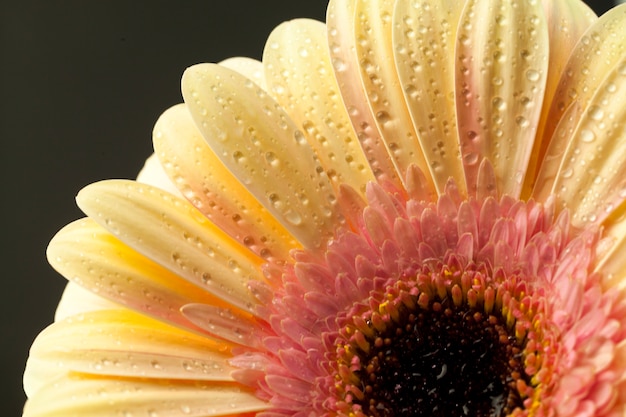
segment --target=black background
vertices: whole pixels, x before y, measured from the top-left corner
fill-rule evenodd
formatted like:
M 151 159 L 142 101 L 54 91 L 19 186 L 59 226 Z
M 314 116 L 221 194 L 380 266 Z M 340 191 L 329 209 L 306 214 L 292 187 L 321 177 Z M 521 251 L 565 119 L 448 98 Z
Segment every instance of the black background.
M 50 323 L 65 281 L 50 268 L 45 259 L 45 248 L 52 235 L 65 224 L 82 216 L 74 203 L 75 193 L 88 183 L 107 178 L 134 178 L 151 150 L 151 129 L 160 112 L 181 101 L 179 78 L 186 67 L 199 62 L 215 62 L 238 55 L 260 58 L 265 40 L 271 29 L 282 21 L 297 17 L 324 19 L 326 0 L 214 1 L 45 1 L 0 2 L 0 121 L 2 197 L 2 265 L 8 266 L 1 275 L 0 298 L 0 355 L 3 384 L 0 413 L 4 416 L 19 416 L 25 397 L 22 390 L 21 377 L 29 346 L 38 332 Z M 597 13 L 606 10 L 612 2 L 599 0 L 594 3 Z

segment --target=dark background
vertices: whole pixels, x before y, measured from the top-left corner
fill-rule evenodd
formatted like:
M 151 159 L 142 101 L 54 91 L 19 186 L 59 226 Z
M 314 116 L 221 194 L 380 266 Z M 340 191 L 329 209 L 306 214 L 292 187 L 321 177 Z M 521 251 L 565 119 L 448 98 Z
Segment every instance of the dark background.
M 52 235 L 65 224 L 82 216 L 74 203 L 74 195 L 86 184 L 105 178 L 134 178 L 151 150 L 151 129 L 160 113 L 180 101 L 179 80 L 184 68 L 199 62 L 215 62 L 236 54 L 260 58 L 267 34 L 280 22 L 297 17 L 324 19 L 326 0 L 214 1 L 59 1 L 0 1 L 0 121 L 2 197 L 2 265 L 9 266 L 1 276 L 0 297 L 0 355 L 3 384 L 0 413 L 4 416 L 19 416 L 25 397 L 22 391 L 21 376 L 29 347 L 36 334 L 50 323 L 65 281 L 50 268 L 45 259 L 45 248 Z M 611 6 L 610 0 L 593 2 L 598 13 Z

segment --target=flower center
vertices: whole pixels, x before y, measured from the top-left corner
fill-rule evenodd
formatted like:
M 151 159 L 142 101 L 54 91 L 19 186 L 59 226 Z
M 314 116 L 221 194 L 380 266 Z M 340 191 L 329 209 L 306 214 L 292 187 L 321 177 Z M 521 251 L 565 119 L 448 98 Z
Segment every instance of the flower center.
M 355 308 L 341 330 L 336 345 L 336 370 L 341 379 L 335 386 L 340 410 L 359 416 L 503 416 L 519 413 L 534 403 L 524 401 L 535 392 L 538 352 L 535 332 L 523 331 L 542 324 L 533 318 L 535 311 L 518 308 L 525 291 L 511 293 L 508 289 L 515 278 L 500 282 L 489 282 L 489 278 L 475 270 L 466 270 L 456 276 L 465 278 L 456 281 L 445 267 L 439 274 L 422 273 L 413 279 L 403 279 L 379 294 L 375 303 Z M 473 284 L 464 292 L 462 281 Z

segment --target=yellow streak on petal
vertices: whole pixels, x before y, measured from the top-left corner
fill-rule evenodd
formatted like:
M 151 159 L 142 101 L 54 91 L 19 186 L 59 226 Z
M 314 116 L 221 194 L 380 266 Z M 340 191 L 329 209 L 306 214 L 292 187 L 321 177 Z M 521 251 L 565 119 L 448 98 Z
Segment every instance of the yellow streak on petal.
M 285 229 L 248 191 L 232 174 L 214 153 L 203 138 L 184 104 L 180 104 L 169 109 L 161 115 L 154 128 L 153 137 L 154 148 L 165 170 L 183 194 L 198 210 L 232 237 L 264 259 L 281 262 L 289 259 L 289 251 L 299 245 Z
M 232 381 L 230 374 L 234 369 L 226 363 L 230 358 L 231 344 L 211 340 L 125 309 L 95 311 L 70 317 L 50 326 L 38 335 L 31 349 L 25 375 L 29 397 L 37 392 L 46 382 L 69 372 L 142 378 L 209 380 L 218 381 Z
M 250 191 L 285 227 L 303 246 L 310 248 L 320 247 L 332 236 L 337 225 L 341 222 L 333 189 L 326 174 L 304 136 L 281 107 L 258 86 L 241 75 L 223 67 L 211 64 L 200 64 L 187 69 L 183 77 L 183 95 L 190 111 L 204 137 L 221 160 Z
M 552 193 L 558 196 L 561 204 L 570 210 L 572 223 L 576 226 L 583 226 L 600 223 L 626 199 L 626 29 L 625 27 L 623 60 L 615 66 L 596 86 L 596 93 L 585 104 L 579 111 L 573 112 L 573 117 L 568 117 L 568 124 L 575 126 L 565 134 L 560 134 L 561 128 L 557 128 L 553 142 L 548 149 L 549 160 L 555 162 L 546 164 L 540 171 L 537 180 L 537 187 L 532 196 L 540 200 Z
M 112 379 L 79 374 L 71 374 L 54 381 L 44 387 L 32 398 L 26 404 L 23 417 L 57 417 L 80 416 L 100 417 L 123 416 L 209 417 L 214 416 L 240 415 L 249 412 L 257 412 L 269 408 L 268 404 L 256 397 L 250 390 L 236 383 L 193 381 L 127 379 Z
M 320 160 L 333 184 L 336 194 L 341 183 L 346 183 L 364 195 L 366 183 L 375 179 L 354 132 L 334 75 L 327 44 L 326 25 L 313 20 L 299 19 L 283 23 L 272 32 L 267 41 L 263 57 L 269 92 L 282 107 L 287 110 L 294 122 L 301 128 Z
M 90 218 L 85 218 L 67 225 L 56 234 L 48 246 L 47 254 L 50 264 L 60 273 L 72 282 L 102 297 L 128 307 L 180 326 L 195 327 L 179 312 L 182 306 L 193 302 L 226 304 L 219 299 L 210 295 L 207 291 L 188 282 L 127 246 Z
M 551 104 L 554 100 L 554 96 L 559 82 L 570 55 L 576 44 L 588 28 L 598 19 L 594 12 L 584 3 L 579 0 L 543 0 L 543 5 L 548 25 L 550 45 L 549 65 L 541 116 L 539 122 L 539 126 L 537 130 L 537 137 L 531 157 L 524 186 L 523 197 L 528 197 L 534 185 L 536 175 L 540 162 L 544 157 L 550 138 L 544 136 L 544 130 L 548 120 L 548 116 Z
M 399 81 L 395 62 L 393 58 L 392 19 L 394 0 L 356 0 L 354 16 L 354 29 L 355 47 L 360 75 L 371 111 L 391 157 L 398 172 L 404 175 L 412 164 L 418 165 L 428 176 L 428 181 L 433 182 L 429 174 L 432 169 L 425 158 L 404 97 L 403 87 Z
M 89 216 L 127 245 L 193 284 L 231 304 L 247 311 L 253 311 L 256 301 L 246 286 L 249 281 L 262 279 L 260 271 L 262 260 L 246 250 L 206 218 L 187 201 L 151 186 L 125 180 L 110 180 L 92 184 L 84 188 L 77 196 L 78 206 Z
M 243 57 L 233 57 L 219 62 L 219 65 L 223 66 L 239 73 L 253 81 L 264 90 L 267 90 L 265 81 L 266 79 L 262 62 L 251 58 Z
M 548 56 L 549 43 L 547 26 L 540 2 L 484 1 L 471 0 L 467 3 L 460 22 L 456 55 L 457 63 L 457 110 L 461 151 L 470 193 L 476 185 L 480 165 L 483 158 L 489 158 L 493 166 L 498 183 L 498 191 L 515 197 L 520 194 L 536 133 L 537 124 L 540 115 L 549 63 Z
M 390 182 L 398 188 L 402 187 L 403 172 L 398 173 L 391 159 L 369 106 L 367 94 L 360 80 L 359 57 L 356 52 L 356 41 L 352 29 L 354 25 L 354 16 L 356 0 L 331 0 L 328 6 L 326 19 L 327 23 L 329 49 L 335 75 L 341 94 L 359 141 L 376 178 L 381 182 Z
M 396 3 L 393 19 L 393 50 L 398 73 L 406 101 L 430 171 L 437 189 L 441 194 L 450 177 L 454 178 L 462 193 L 466 195 L 465 186 L 465 176 L 460 157 L 459 142 L 456 119 L 455 94 L 455 49 L 457 28 L 462 8 L 458 0 L 434 0 L 421 3 L 420 8 L 407 1 L 400 1 Z

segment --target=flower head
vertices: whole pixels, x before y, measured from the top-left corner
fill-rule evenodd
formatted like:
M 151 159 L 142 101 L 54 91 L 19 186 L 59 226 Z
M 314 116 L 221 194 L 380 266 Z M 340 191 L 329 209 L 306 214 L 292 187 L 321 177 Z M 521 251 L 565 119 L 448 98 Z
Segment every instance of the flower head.
M 598 18 L 579 0 L 534 1 L 393 1 L 331 0 L 326 24 L 302 19 L 281 24 L 269 35 L 262 62 L 241 58 L 189 67 L 182 79 L 184 102 L 164 112 L 154 128 L 154 152 L 137 181 L 111 180 L 89 185 L 76 198 L 87 217 L 63 228 L 51 242 L 48 253 L 51 264 L 70 281 L 54 322 L 33 344 L 25 376 L 28 400 L 24 416 L 192 416 L 257 415 L 261 417 L 314 416 L 617 416 L 626 413 L 626 300 L 624 296 L 626 228 L 626 6 L 618 7 Z

